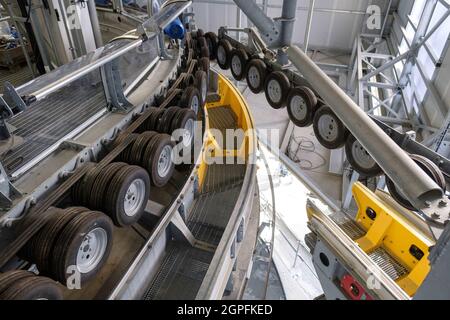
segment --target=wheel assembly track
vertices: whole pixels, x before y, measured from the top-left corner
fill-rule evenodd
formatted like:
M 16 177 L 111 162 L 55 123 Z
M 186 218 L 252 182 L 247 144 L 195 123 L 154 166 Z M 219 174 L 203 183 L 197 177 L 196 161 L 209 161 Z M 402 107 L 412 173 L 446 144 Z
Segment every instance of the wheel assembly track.
M 0 267 L 3 266 L 21 250 L 29 240 L 39 232 L 56 214 L 57 210 L 47 210 L 67 193 L 71 191 L 73 197 L 83 203 L 88 202 L 90 195 L 86 194 L 86 189 L 92 191 L 94 186 L 96 187 L 106 185 L 107 178 L 97 180 L 98 173 L 101 172 L 121 154 L 135 141 L 136 137 L 132 134 L 139 129 L 148 125 L 150 119 L 155 112 L 155 108 L 148 108 L 122 132 L 121 136 L 115 143 L 112 149 L 98 164 L 88 163 L 78 169 L 50 193 L 46 195 L 33 207 L 29 211 L 23 219 L 18 222 L 11 228 L 5 231 L 5 239 L 8 243 L 4 247 L 0 249 Z M 179 77 L 168 91 L 165 99 L 158 109 L 165 109 L 180 93 L 179 87 L 182 82 L 184 77 Z M 187 72 L 192 74 L 197 65 L 197 61 L 193 59 L 193 53 L 192 48 L 189 48 L 186 64 L 188 68 Z M 171 128 L 174 119 L 178 113 L 174 113 L 172 120 L 167 126 Z M 84 188 L 85 185 L 93 183 L 91 188 Z M 97 206 L 100 200 L 96 198 L 95 205 Z M 143 146 L 138 149 L 144 150 Z M 147 143 L 151 140 L 147 138 Z

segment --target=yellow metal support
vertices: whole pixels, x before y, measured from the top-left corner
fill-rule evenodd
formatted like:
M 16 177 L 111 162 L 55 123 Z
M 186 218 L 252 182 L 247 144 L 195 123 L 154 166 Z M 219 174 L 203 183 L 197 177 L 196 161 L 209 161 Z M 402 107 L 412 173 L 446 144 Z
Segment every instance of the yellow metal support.
M 207 140 L 204 144 L 205 148 L 203 152 L 203 160 L 198 169 L 199 183 L 200 187 L 203 185 L 207 169 L 207 164 L 211 158 L 238 158 L 244 163 L 248 161 L 248 155 L 253 153 L 253 151 L 256 146 L 253 145 L 253 135 L 255 134 L 253 126 L 253 120 L 247 104 L 238 89 L 225 76 L 218 74 L 218 93 L 221 100 L 206 104 L 206 122 Z M 243 142 L 238 149 L 230 150 L 224 150 L 216 140 L 210 131 L 210 127 L 208 115 L 208 110 L 222 106 L 229 106 L 235 115 L 237 120 L 237 127 L 243 130 L 246 134 Z
M 366 232 L 365 236 L 355 241 L 367 255 L 380 248 L 384 250 L 400 264 L 408 270 L 408 274 L 396 280 L 397 283 L 408 295 L 413 296 L 424 280 L 430 269 L 428 258 L 429 249 L 435 244 L 433 240 L 402 214 L 397 211 L 387 202 L 382 199 L 360 183 L 356 183 L 353 188 L 353 195 L 358 207 L 358 213 L 356 217 L 356 221 Z

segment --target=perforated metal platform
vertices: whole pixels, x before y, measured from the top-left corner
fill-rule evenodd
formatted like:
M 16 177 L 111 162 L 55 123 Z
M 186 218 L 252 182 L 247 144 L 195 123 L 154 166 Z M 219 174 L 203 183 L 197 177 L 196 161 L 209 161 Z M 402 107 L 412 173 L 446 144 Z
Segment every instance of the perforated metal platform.
M 196 239 L 214 246 L 218 245 L 231 216 L 242 188 L 246 166 L 238 164 L 214 164 L 208 166 L 203 187 L 199 196 L 195 201 L 187 219 L 187 226 Z M 166 254 L 157 273 L 144 296 L 145 300 L 158 299 L 194 299 L 206 273 L 214 253 L 195 248 L 183 243 L 172 241 L 168 246 Z M 236 127 L 236 121 L 234 114 L 229 107 L 220 107 L 209 110 L 210 126 L 220 130 Z
M 379 248 L 368 255 L 391 279 L 395 281 L 402 277 L 407 275 L 408 271 L 405 267 L 396 261 L 387 251 L 382 248 Z
M 344 214 L 340 212 L 330 215 L 330 217 L 353 241 L 355 241 L 361 238 L 365 235 L 365 231 L 361 228 L 360 228 L 356 222 Z
M 143 296 L 143 300 L 160 300 L 164 299 L 181 300 L 190 300 L 195 299 L 197 293 L 205 276 L 213 256 L 213 253 L 200 250 L 183 243 L 174 241 L 168 244 L 167 253 L 161 266 L 158 272 L 154 278 L 149 288 Z

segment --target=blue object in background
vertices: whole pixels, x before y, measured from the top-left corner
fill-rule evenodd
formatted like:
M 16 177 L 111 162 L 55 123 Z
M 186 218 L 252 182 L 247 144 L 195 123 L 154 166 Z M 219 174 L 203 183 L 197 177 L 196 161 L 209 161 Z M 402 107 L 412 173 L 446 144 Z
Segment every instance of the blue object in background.
M 110 4 L 110 0 L 95 0 L 95 3 L 100 6 L 108 6 Z
M 172 22 L 169 26 L 164 29 L 164 33 L 173 39 L 183 39 L 185 34 L 185 29 L 180 19 L 181 18 L 178 18 Z

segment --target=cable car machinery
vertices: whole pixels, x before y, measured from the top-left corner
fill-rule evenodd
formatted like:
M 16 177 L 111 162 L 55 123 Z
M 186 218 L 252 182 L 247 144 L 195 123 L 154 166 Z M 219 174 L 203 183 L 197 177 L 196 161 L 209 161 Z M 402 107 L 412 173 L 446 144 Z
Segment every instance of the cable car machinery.
M 314 130 L 320 142 L 330 150 L 341 147 L 352 138 L 347 154 L 354 169 L 358 171 L 357 160 L 351 153 L 352 148 L 361 149 L 369 162 L 359 161 L 367 167 L 359 166 L 362 174 L 373 177 L 384 172 L 391 196 L 379 190 L 375 194 L 358 182 L 352 190 L 359 209 L 356 217 L 349 218 L 343 212 L 336 212 L 332 215 L 325 214 L 313 200 L 308 201 L 307 209 L 313 234 L 308 236 L 313 252 L 313 260 L 327 297 L 331 299 L 369 299 L 373 298 L 392 299 L 450 299 L 450 278 L 445 270 L 449 265 L 450 228 L 447 224 L 450 219 L 449 200 L 445 193 L 450 174 L 450 164 L 449 160 L 367 114 L 328 77 L 300 48 L 291 44 L 297 0 L 283 0 L 282 17 L 275 19 L 268 18 L 261 8 L 252 1 L 233 0 L 256 28 L 240 29 L 221 27 L 216 44 L 218 64 L 224 69 L 230 68 L 235 79 L 247 78 L 248 87 L 256 94 L 265 89 L 267 100 L 276 109 L 287 105 L 291 120 L 299 126 L 308 126 L 314 122 Z M 292 104 L 296 95 L 306 100 L 308 110 L 294 114 Z M 247 33 L 247 43 L 241 43 L 227 34 L 234 31 Z M 326 129 L 337 133 L 321 133 L 319 121 L 326 124 Z M 287 66 L 289 59 L 299 72 L 291 72 Z M 318 190 L 309 179 L 303 179 L 306 185 L 310 185 L 312 190 Z M 375 289 L 366 283 L 375 280 L 378 285 Z M 317 193 L 325 203 L 330 203 L 321 193 Z M 347 233 L 343 231 L 347 225 Z

